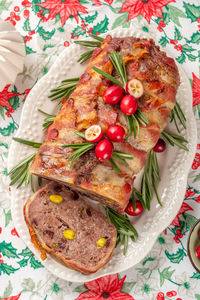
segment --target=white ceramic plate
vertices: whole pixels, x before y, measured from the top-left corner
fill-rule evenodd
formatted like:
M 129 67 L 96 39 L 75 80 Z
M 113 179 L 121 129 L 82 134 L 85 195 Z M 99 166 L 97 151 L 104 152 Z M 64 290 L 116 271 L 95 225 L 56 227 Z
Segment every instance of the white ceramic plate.
M 63 279 L 74 282 L 87 281 L 106 275 L 123 271 L 133 266 L 143 259 L 151 249 L 158 236 L 171 222 L 178 212 L 184 197 L 188 172 L 192 162 L 196 146 L 196 125 L 192 109 L 192 96 L 190 84 L 182 69 L 179 67 L 181 80 L 181 84 L 177 95 L 177 99 L 181 106 L 187 118 L 187 129 L 180 132 L 188 142 L 189 151 L 187 152 L 176 147 L 168 147 L 164 153 L 158 155 L 159 161 L 161 180 L 158 185 L 158 190 L 163 206 L 159 206 L 155 198 L 152 200 L 150 212 L 146 211 L 136 219 L 132 220 L 140 236 L 135 243 L 129 242 L 127 256 L 122 255 L 123 246 L 118 246 L 115 250 L 112 258 L 107 265 L 94 274 L 88 275 L 84 275 L 76 271 L 70 269 L 64 266 L 49 256 L 45 261 L 41 261 L 46 268 L 55 275 Z M 59 56 L 50 70 L 34 87 L 28 97 L 24 105 L 19 129 L 16 136 L 19 137 L 39 142 L 43 140 L 43 133 L 42 129 L 43 117 L 38 111 L 39 108 L 50 113 L 55 113 L 57 105 L 55 101 L 51 102 L 48 98 L 50 90 L 60 84 L 62 79 L 76 77 L 82 74 L 85 66 L 81 66 L 76 62 L 81 53 L 85 50 L 76 44 L 68 48 Z M 25 202 L 33 193 L 29 186 L 18 189 L 12 186 L 12 216 L 17 230 L 23 240 L 40 261 L 40 254 L 34 247 L 30 241 L 30 237 L 23 216 L 23 207 Z M 27 146 L 12 142 L 10 149 L 8 161 L 9 163 L 8 168 L 10 169 L 25 157 L 34 152 L 35 150 Z M 145 37 L 149 38 L 149 36 L 138 29 L 124 29 L 112 32 L 112 36 L 130 36 Z M 168 125 L 168 130 L 176 132 L 172 125 Z M 141 173 L 137 177 L 136 185 L 138 185 L 141 177 Z

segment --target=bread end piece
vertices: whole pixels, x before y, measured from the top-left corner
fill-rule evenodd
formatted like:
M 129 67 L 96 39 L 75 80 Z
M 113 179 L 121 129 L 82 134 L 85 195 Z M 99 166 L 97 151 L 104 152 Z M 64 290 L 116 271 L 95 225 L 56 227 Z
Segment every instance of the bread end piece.
M 24 207 L 24 215 L 31 237 L 31 241 L 37 250 L 41 251 L 41 257 L 44 261 L 46 257 L 46 253 L 48 253 L 60 262 L 68 267 L 86 274 L 90 274 L 95 272 L 106 264 L 110 259 L 116 244 L 117 233 L 115 227 L 109 223 L 106 217 L 100 212 L 95 209 L 84 199 L 76 192 L 71 190 L 65 186 L 54 182 L 52 182 L 36 192 L 26 203 Z M 72 240 L 64 239 L 63 232 L 68 229 L 75 231 L 75 238 Z M 61 203 L 57 204 L 50 201 L 49 196 L 53 194 L 59 195 L 64 198 Z M 102 237 L 106 239 L 105 247 L 98 246 L 96 242 Z

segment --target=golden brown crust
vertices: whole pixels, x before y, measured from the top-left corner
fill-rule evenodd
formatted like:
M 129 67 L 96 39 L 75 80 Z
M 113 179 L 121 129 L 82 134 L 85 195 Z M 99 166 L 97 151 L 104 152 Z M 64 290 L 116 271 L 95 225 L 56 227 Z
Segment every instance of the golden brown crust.
M 83 189 L 87 196 L 94 197 L 105 204 L 105 198 L 107 198 L 107 205 L 112 207 L 122 213 L 125 209 L 129 201 L 133 184 L 133 176 L 141 170 L 145 163 L 148 152 L 153 148 L 166 124 L 169 115 L 175 104 L 175 98 L 177 89 L 179 85 L 179 76 L 177 68 L 173 59 L 166 56 L 155 44 L 153 40 L 139 39 L 131 37 L 123 38 L 113 38 L 109 35 L 103 42 L 101 47 L 95 50 L 91 59 L 75 90 L 68 101 L 65 102 L 61 110 L 56 118 L 43 144 L 35 157 L 30 170 L 31 174 L 62 182 L 79 190 Z M 110 82 L 91 68 L 95 66 L 110 74 L 115 75 L 113 71 L 113 66 L 108 56 L 114 48 L 117 51 L 121 51 L 126 67 L 128 79 L 136 78 L 142 81 L 144 89 L 144 94 L 138 101 L 139 108 L 149 121 L 150 125 L 145 127 L 141 125 L 140 131 L 135 139 L 133 135 L 124 142 L 114 144 L 115 150 L 130 154 L 135 158 L 132 161 L 127 159 L 129 166 L 127 167 L 117 160 L 115 162 L 121 171 L 119 175 L 112 167 L 109 162 L 101 163 L 96 159 L 93 150 L 85 154 L 75 162 L 71 169 L 69 155 L 74 151 L 70 148 L 62 148 L 62 144 L 82 143 L 83 139 L 76 135 L 74 132 L 76 130 L 84 132 L 90 125 L 98 123 L 103 128 L 104 134 L 109 125 L 116 124 L 123 126 L 127 134 L 128 126 L 126 118 L 117 105 L 113 106 L 104 103 L 102 96 L 103 92 L 109 86 Z M 57 130 L 58 136 L 52 139 L 50 132 L 52 130 Z

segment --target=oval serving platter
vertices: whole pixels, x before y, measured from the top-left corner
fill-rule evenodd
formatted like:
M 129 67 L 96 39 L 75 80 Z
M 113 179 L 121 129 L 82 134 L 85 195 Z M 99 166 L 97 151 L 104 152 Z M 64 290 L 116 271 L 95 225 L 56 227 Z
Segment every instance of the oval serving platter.
M 146 256 L 153 246 L 159 234 L 172 222 L 179 210 L 183 200 L 186 186 L 188 173 L 195 153 L 197 136 L 196 127 L 196 123 L 193 115 L 192 104 L 192 95 L 190 83 L 182 69 L 178 64 L 181 82 L 177 95 L 177 99 L 181 106 L 187 118 L 187 129 L 182 129 L 181 134 L 184 138 L 188 140 L 188 152 L 176 147 L 168 146 L 164 153 L 158 155 L 160 174 L 161 179 L 157 186 L 163 207 L 159 205 L 154 197 L 151 203 L 151 210 L 144 212 L 141 216 L 131 220 L 139 233 L 139 237 L 135 243 L 129 241 L 127 255 L 123 256 L 123 246 L 118 246 L 114 251 L 113 256 L 109 262 L 96 273 L 89 275 L 85 275 L 64 266 L 49 256 L 45 261 L 41 261 L 39 251 L 36 250 L 30 240 L 30 236 L 23 215 L 23 207 L 25 202 L 33 193 L 29 186 L 18 188 L 12 186 L 11 197 L 11 208 L 13 220 L 16 228 L 20 236 L 31 250 L 46 268 L 57 277 L 74 282 L 80 282 L 92 280 L 105 275 L 121 272 L 133 266 L 138 263 Z M 29 140 L 41 142 L 44 137 L 42 126 L 44 116 L 38 112 L 39 108 L 51 114 L 57 113 L 57 101 L 51 102 L 48 97 L 51 89 L 59 85 L 62 79 L 80 76 L 83 72 L 85 67 L 76 62 L 80 55 L 85 49 L 78 45 L 73 44 L 62 52 L 46 75 L 41 79 L 37 83 L 31 91 L 27 98 L 22 111 L 20 126 L 16 136 Z M 8 168 L 9 170 L 21 160 L 35 151 L 35 149 L 12 141 L 9 153 L 8 162 Z M 122 29 L 110 32 L 111 36 L 135 36 L 141 38 L 154 38 L 136 27 L 133 29 Z M 138 187 L 141 179 L 142 171 L 137 176 L 135 183 L 136 187 Z M 171 124 L 167 124 L 167 130 L 176 133 L 175 127 Z

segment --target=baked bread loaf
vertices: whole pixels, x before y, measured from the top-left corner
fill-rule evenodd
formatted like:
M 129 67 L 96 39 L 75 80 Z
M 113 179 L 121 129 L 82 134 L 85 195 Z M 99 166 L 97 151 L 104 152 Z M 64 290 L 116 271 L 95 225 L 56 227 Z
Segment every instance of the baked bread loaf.
M 133 184 L 134 175 L 138 173 L 143 167 L 146 161 L 148 152 L 154 147 L 166 125 L 168 117 L 175 104 L 176 98 L 176 94 L 179 84 L 179 74 L 174 60 L 170 58 L 156 46 L 153 40 L 141 39 L 132 37 L 120 38 L 114 38 L 107 36 L 100 48 L 96 48 L 91 59 L 88 64 L 84 73 L 81 77 L 76 89 L 66 101 L 48 131 L 48 134 L 43 144 L 35 157 L 30 169 L 30 173 L 63 183 L 75 189 L 84 193 L 88 196 L 101 202 L 123 213 L 129 201 Z M 109 125 L 115 124 L 122 126 L 127 134 L 128 130 L 127 118 L 117 105 L 112 106 L 105 103 L 102 97 L 104 91 L 112 83 L 104 77 L 93 70 L 91 66 L 95 66 L 108 73 L 116 77 L 116 73 L 113 69 L 113 65 L 109 57 L 112 50 L 121 52 L 126 68 L 128 80 L 135 78 L 141 81 L 144 89 L 144 93 L 138 100 L 138 106 L 141 111 L 149 121 L 149 125 L 145 127 L 141 124 L 139 133 L 135 139 L 133 134 L 127 140 L 117 143 L 113 143 L 115 150 L 132 155 L 134 160 L 127 160 L 129 167 L 116 160 L 114 160 L 121 172 L 120 175 L 114 170 L 109 161 L 98 162 L 93 149 L 83 155 L 70 167 L 71 160 L 69 158 L 70 154 L 75 151 L 70 148 L 62 148 L 64 144 L 82 143 L 85 141 L 81 137 L 76 135 L 75 131 L 84 132 L 89 127 L 94 124 L 99 124 L 105 134 Z
M 24 216 L 31 235 L 31 240 L 34 244 L 36 248 L 42 252 L 41 256 L 42 260 L 46 258 L 46 252 L 50 253 L 56 259 L 66 266 L 86 274 L 94 273 L 108 262 L 115 247 L 117 234 L 114 226 L 108 222 L 107 218 L 100 212 L 96 210 L 76 192 L 70 190 L 66 186 L 53 182 L 51 182 L 36 192 L 27 202 L 24 207 Z

